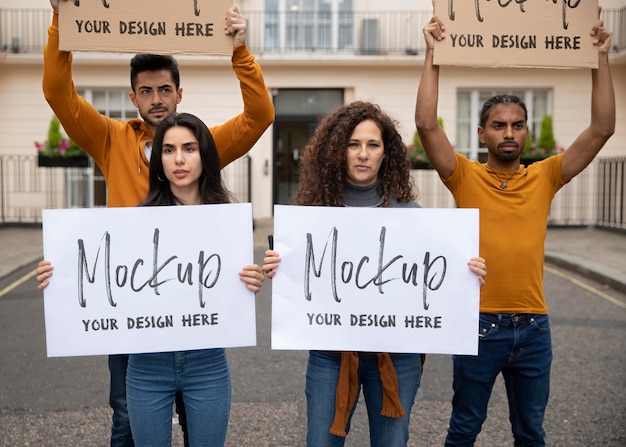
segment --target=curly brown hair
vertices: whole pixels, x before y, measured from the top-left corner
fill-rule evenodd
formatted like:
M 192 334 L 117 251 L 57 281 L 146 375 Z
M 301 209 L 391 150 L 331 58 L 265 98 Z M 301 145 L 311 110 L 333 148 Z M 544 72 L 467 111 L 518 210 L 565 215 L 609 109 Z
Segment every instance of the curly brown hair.
M 410 164 L 406 155 L 406 147 L 396 128 L 397 122 L 381 110 L 379 106 L 370 102 L 356 101 L 338 107 L 322 118 L 308 143 L 305 147 L 301 159 L 299 182 L 293 198 L 293 203 L 297 205 L 320 206 L 344 206 L 344 189 L 347 173 L 346 153 L 349 141 L 356 126 L 366 120 L 372 120 L 377 124 L 381 131 L 385 155 L 378 174 L 378 191 L 383 199 L 383 206 L 387 206 L 390 197 L 394 197 L 401 202 L 415 201 L 414 183 L 410 173 Z

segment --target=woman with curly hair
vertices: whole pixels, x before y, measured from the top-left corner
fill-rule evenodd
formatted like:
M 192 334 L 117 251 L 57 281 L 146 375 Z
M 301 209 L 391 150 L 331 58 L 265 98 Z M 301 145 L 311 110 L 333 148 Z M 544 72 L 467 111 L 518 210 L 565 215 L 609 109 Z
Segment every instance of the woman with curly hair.
M 294 204 L 312 206 L 418 208 L 405 146 L 396 127 L 396 122 L 376 105 L 368 102 L 357 101 L 337 108 L 322 119 L 305 148 L 301 161 L 300 179 L 293 200 Z M 344 445 L 361 388 L 364 394 L 369 422 L 371 447 L 406 447 L 409 437 L 409 419 L 412 406 L 420 384 L 423 355 L 410 353 L 340 352 L 311 350 L 309 354 L 306 376 L 307 416 L 307 447 L 339 447 Z M 272 279 L 281 260 L 277 251 L 267 250 L 265 255 L 263 268 Z M 483 258 L 470 259 L 469 268 L 478 275 L 482 285 L 486 272 Z
M 406 156 L 406 148 L 396 128 L 396 122 L 373 103 L 357 101 L 337 108 L 322 119 L 312 137 L 305 148 L 301 161 L 300 179 L 293 200 L 295 205 L 322 206 L 369 206 L 418 207 L 413 189 L 413 181 L 410 175 L 410 165 Z M 361 136 L 364 140 L 359 145 Z

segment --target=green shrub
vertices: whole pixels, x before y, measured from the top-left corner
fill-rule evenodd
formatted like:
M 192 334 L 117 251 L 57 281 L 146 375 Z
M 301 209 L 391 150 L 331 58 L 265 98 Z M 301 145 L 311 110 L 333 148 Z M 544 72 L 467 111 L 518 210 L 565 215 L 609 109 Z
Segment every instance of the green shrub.
M 47 136 L 47 140 L 43 143 L 35 142 L 35 147 L 40 154 L 50 157 L 62 157 L 67 158 L 81 156 L 85 153 L 70 139 L 62 133 L 60 123 L 57 117 L 53 115 L 50 124 Z
M 407 156 L 411 164 L 412 169 L 434 169 L 427 157 L 420 138 L 419 134 L 416 130 L 414 133 L 413 140 L 411 145 L 407 146 Z M 438 119 L 439 124 L 443 129 L 443 120 L 440 116 Z
M 539 138 L 535 139 L 535 136 L 531 133 L 527 139 L 524 152 L 521 155 L 521 159 L 526 160 L 531 159 L 535 160 L 547 158 L 552 155 L 555 155 L 564 151 L 564 148 L 558 146 L 553 134 L 553 122 L 550 115 L 545 115 L 542 120 L 541 128 Z

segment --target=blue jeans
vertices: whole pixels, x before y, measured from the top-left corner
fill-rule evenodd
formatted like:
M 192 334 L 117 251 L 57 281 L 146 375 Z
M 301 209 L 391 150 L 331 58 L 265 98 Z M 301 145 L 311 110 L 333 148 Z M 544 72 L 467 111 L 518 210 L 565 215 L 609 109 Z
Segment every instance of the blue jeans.
M 110 355 L 108 359 L 108 363 L 110 375 L 110 384 L 109 403 L 113 411 L 110 444 L 111 447 L 134 447 L 127 407 L 126 394 L 126 377 L 129 354 L 122 354 L 120 355 Z M 183 433 L 184 446 L 189 447 L 188 437 L 186 430 L 186 420 L 184 404 L 181 396 L 179 392 L 176 395 L 176 408 Z
M 406 415 L 400 418 L 390 418 L 381 415 L 383 391 L 378 369 L 378 362 L 375 355 L 359 360 L 359 394 L 362 386 L 367 409 L 370 432 L 371 447 L 406 447 L 409 437 L 409 424 L 410 414 L 421 379 L 421 360 L 419 354 L 390 354 L 395 368 L 399 387 L 398 394 Z M 342 447 L 346 438 L 329 433 L 335 414 L 335 398 L 340 366 L 340 356 L 317 351 L 310 351 L 306 375 L 307 417 L 307 447 Z M 350 426 L 350 421 L 358 403 L 358 393 L 346 429 L 348 433 Z
M 445 446 L 473 446 L 487 415 L 487 408 L 492 388 L 498 374 L 502 373 L 507 393 L 509 408 L 509 417 L 516 447 L 529 446 L 545 446 L 545 433 L 542 426 L 549 393 L 550 371 L 552 355 L 550 329 L 548 315 L 513 314 L 480 314 L 479 325 L 479 349 L 478 356 L 454 356 L 453 407 Z
M 108 364 L 110 375 L 110 387 L 109 402 L 113 411 L 111 432 L 110 447 L 134 447 L 134 446 L 128 414 L 126 398 L 126 374 L 129 356 L 125 354 L 119 355 L 110 355 L 108 358 Z
M 231 403 L 231 382 L 225 350 L 220 348 L 177 352 L 130 354 L 126 381 L 128 408 L 133 436 L 136 446 L 155 447 L 171 447 L 172 437 L 172 409 L 177 391 L 181 392 L 185 407 L 189 444 L 195 447 L 222 447 L 225 442 Z

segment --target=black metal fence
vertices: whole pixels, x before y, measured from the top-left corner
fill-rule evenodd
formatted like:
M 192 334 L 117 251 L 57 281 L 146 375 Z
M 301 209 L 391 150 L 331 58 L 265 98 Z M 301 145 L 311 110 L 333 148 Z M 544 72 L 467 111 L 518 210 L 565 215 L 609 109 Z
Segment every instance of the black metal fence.
M 49 209 L 87 206 L 84 192 L 95 190 L 88 183 L 95 180 L 88 173 L 89 168 L 38 168 L 36 155 L 6 155 L 0 157 L 0 224 L 41 223 L 41 209 Z M 553 201 L 548 221 L 548 226 L 591 226 L 626 231 L 626 203 L 624 197 L 626 186 L 626 157 L 597 159 L 586 169 L 560 190 Z M 453 198 L 433 170 L 417 170 L 413 172 L 420 195 L 419 201 L 422 206 L 445 208 L 454 206 Z M 225 167 L 224 174 L 227 185 L 239 202 L 251 202 L 251 158 L 246 156 Z
M 31 224 L 42 223 L 42 209 L 76 208 L 94 206 L 93 192 L 99 188 L 93 182 L 105 182 L 92 173 L 93 167 L 85 168 L 39 168 L 36 155 L 0 155 L 0 224 Z M 245 156 L 228 165 L 224 171 L 225 183 L 238 202 L 251 202 L 251 156 Z
M 597 225 L 604 227 L 611 228 L 626 229 L 626 204 L 625 197 L 626 181 L 625 170 L 626 158 L 605 158 L 598 161 L 598 195 L 599 199 L 597 203 Z
M 608 229 L 626 231 L 626 205 L 624 197 L 626 186 L 626 157 L 616 157 L 612 158 L 597 158 L 586 169 L 567 184 L 558 192 L 553 200 L 548 218 L 548 227 L 569 227 L 592 226 Z M 435 170 L 415 170 L 414 176 L 419 194 L 419 203 L 425 207 L 437 207 L 442 208 L 455 206 L 453 197 L 443 185 Z
M 63 177 L 59 176 L 59 169 L 38 169 L 36 156 L 28 155 L 6 155 L 0 157 L 0 223 L 34 223 L 41 222 L 41 208 L 62 208 L 66 206 L 65 202 Z

